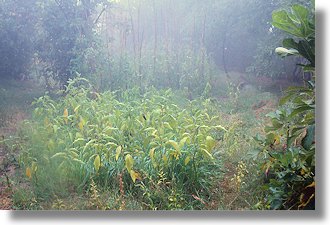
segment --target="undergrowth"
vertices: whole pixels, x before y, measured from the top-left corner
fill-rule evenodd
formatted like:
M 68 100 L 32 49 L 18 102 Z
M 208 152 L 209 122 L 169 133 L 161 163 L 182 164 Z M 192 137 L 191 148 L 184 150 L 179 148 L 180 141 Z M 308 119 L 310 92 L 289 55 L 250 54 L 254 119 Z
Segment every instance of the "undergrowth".
M 256 186 L 261 185 L 260 172 L 254 159 L 254 150 L 256 143 L 252 136 L 262 130 L 260 126 L 266 113 L 271 109 L 274 96 L 268 93 L 261 93 L 253 89 L 246 89 L 228 97 L 224 102 L 205 95 L 194 100 L 187 100 L 185 93 L 151 89 L 143 94 L 139 88 L 124 91 L 96 93 L 87 80 L 79 78 L 69 82 L 67 88 L 55 98 L 45 95 L 36 100 L 33 104 L 34 111 L 31 119 L 24 121 L 16 136 L 4 141 L 8 148 L 20 149 L 20 154 L 15 158 L 21 168 L 15 181 L 19 187 L 14 190 L 14 209 L 44 209 L 67 210 L 85 209 L 100 210 L 181 210 L 204 209 L 252 209 L 260 200 L 261 194 L 256 192 Z M 235 111 L 231 110 L 234 103 Z
M 147 209 L 202 209 L 203 205 L 192 196 L 209 199 L 208 193 L 212 182 L 221 175 L 220 169 L 222 164 L 219 154 L 219 142 L 227 131 L 221 124 L 221 119 L 216 113 L 215 105 L 208 99 L 200 99 L 185 102 L 185 107 L 176 104 L 174 95 L 171 90 L 163 91 L 150 90 L 142 95 L 138 89 L 121 92 L 94 93 L 86 80 L 79 78 L 70 82 L 63 94 L 66 97 L 55 100 L 46 95 L 35 101 L 35 108 L 32 120 L 25 121 L 20 134 L 23 144 L 19 160 L 36 197 L 41 196 L 46 201 L 52 201 L 57 198 L 64 198 L 75 192 L 83 194 L 91 187 L 119 190 L 118 196 L 122 199 L 129 195 L 143 203 L 141 207 Z

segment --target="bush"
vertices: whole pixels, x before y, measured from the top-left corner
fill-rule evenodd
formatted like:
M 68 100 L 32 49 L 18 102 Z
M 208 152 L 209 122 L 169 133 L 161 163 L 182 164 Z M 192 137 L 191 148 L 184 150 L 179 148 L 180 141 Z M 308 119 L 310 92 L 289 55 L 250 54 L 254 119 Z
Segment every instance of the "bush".
M 266 137 L 256 137 L 256 140 L 261 143 L 262 148 L 261 155 L 264 161 L 261 167 L 265 174 L 267 182 L 264 186 L 267 198 L 266 207 L 273 209 L 315 209 L 315 19 L 313 14 L 306 8 L 300 5 L 293 5 L 290 11 L 281 10 L 273 13 L 273 25 L 281 29 L 294 36 L 295 39 L 290 38 L 283 41 L 283 47 L 276 48 L 276 52 L 283 57 L 291 55 L 297 55 L 306 59 L 309 63 L 303 66 L 305 73 L 311 73 L 310 80 L 305 80 L 306 84 L 305 87 L 293 87 L 288 89 L 285 97 L 280 100 L 280 108 L 275 112 L 269 114 L 271 121 L 271 125 L 265 129 L 267 133 Z

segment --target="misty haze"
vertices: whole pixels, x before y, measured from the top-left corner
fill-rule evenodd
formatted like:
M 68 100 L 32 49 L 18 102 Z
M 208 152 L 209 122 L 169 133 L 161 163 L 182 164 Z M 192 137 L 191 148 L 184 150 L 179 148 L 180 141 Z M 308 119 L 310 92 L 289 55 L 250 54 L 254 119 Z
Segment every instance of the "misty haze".
M 13 210 L 273 210 L 315 210 L 315 4 L 312 0 L 95 0 L 0 0 L 0 209 Z

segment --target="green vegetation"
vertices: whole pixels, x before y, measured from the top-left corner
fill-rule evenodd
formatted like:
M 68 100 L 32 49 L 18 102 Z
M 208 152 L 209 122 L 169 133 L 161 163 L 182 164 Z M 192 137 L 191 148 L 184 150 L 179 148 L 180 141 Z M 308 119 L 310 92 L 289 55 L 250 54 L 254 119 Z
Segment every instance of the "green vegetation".
M 4 54 L 0 67 L 0 205 L 5 209 L 36 210 L 48 209 L 59 210 L 209 210 L 315 209 L 315 15 L 313 3 L 297 0 L 238 0 L 233 8 L 231 0 L 184 1 L 160 0 L 45 0 L 10 1 L 4 0 L 0 2 L 0 49 Z
M 271 119 L 273 125 L 266 127 L 267 135 L 264 140 L 259 137 L 255 138 L 262 143 L 262 156 L 266 159 L 262 167 L 267 177 L 269 177 L 269 183 L 264 186 L 267 191 L 267 207 L 274 209 L 315 209 L 315 19 L 314 15 L 310 15 L 308 9 L 300 5 L 294 5 L 289 12 L 282 10 L 273 13 L 273 25 L 294 36 L 297 39 L 284 39 L 283 46 L 276 49 L 277 53 L 284 57 L 290 55 L 298 55 L 303 57 L 308 60 L 307 64 L 303 66 L 305 73 L 310 73 L 311 79 L 306 81 L 305 87 L 293 87 L 288 89 L 286 96 L 280 100 L 280 108 L 275 112 L 268 115 Z
M 194 207 L 192 194 L 199 196 L 209 192 L 210 182 L 220 174 L 214 173 L 221 164 L 215 154 L 216 140 L 222 138 L 226 129 L 220 124 L 219 117 L 215 115 L 214 106 L 207 100 L 198 100 L 191 102 L 187 102 L 184 108 L 176 105 L 171 90 L 161 93 L 154 90 L 141 95 L 138 88 L 118 94 L 107 92 L 101 94 L 91 93 L 91 89 L 82 88 L 79 84 L 87 81 L 81 78 L 69 82 L 68 86 L 65 92 L 66 97 L 61 101 L 55 101 L 46 96 L 40 98 L 35 102 L 36 106 L 34 111 L 33 122 L 26 122 L 24 126 L 24 139 L 29 140 L 21 151 L 19 159 L 26 171 L 26 175 L 30 178 L 37 193 L 45 198 L 45 192 L 63 197 L 65 190 L 81 191 L 89 187 L 92 180 L 100 187 L 109 188 L 119 188 L 118 176 L 123 176 L 124 191 L 142 198 L 148 209 L 168 209 L 172 203 L 168 201 L 174 189 L 178 189 L 180 196 L 180 203 L 175 203 L 177 208 Z
M 16 158 L 20 167 L 16 178 L 11 181 L 13 186 L 23 183 L 26 187 L 17 189 L 13 194 L 14 207 L 18 209 L 185 209 L 228 209 L 249 208 L 260 201 L 261 196 L 257 195 L 255 184 L 261 184 L 260 174 L 250 152 L 256 145 L 252 137 L 246 134 L 258 132 L 264 116 L 271 108 L 257 115 L 254 109 L 247 104 L 257 106 L 262 101 L 272 102 L 275 97 L 268 93 L 262 93 L 254 89 L 243 91 L 234 95 L 226 100 L 219 101 L 203 97 L 190 101 L 184 97 L 184 93 L 174 92 L 170 90 L 160 91 L 152 89 L 142 94 L 138 88 L 125 91 L 96 93 L 88 81 L 83 78 L 77 78 L 69 82 L 65 90 L 52 97 L 46 95 L 39 98 L 33 103 L 32 119 L 24 121 L 18 132 L 18 136 L 6 139 L 4 143 L 11 148 L 18 147 L 20 152 Z M 251 196 L 250 192 L 255 192 L 256 196 Z

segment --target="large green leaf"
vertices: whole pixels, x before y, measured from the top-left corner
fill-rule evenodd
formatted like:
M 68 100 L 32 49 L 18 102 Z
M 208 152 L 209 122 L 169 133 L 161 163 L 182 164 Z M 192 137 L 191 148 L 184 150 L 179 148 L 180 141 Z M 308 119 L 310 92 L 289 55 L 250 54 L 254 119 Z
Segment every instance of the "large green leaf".
M 273 12 L 272 17 L 272 21 L 273 19 L 272 25 L 286 32 L 298 37 L 303 37 L 298 26 L 294 23 L 285 10 L 283 10 L 279 11 Z
M 294 15 L 301 27 L 301 33 L 306 37 L 310 35 L 313 31 L 311 29 L 309 25 L 309 13 L 308 9 L 301 5 L 297 4 L 296 4 L 292 6 L 293 15 Z
M 288 117 L 293 118 L 298 114 L 302 113 L 306 113 L 306 111 L 313 110 L 314 110 L 314 107 L 313 107 L 309 105 L 302 105 L 304 106 L 300 106 L 294 109 L 290 115 L 290 116 Z
M 311 36 L 315 32 L 315 28 L 314 27 L 313 22 L 310 22 L 309 14 L 309 10 L 303 6 L 298 4 L 294 4 L 291 9 L 291 12 L 287 12 L 284 10 L 273 12 L 272 17 L 273 20 L 272 25 L 288 33 L 300 38 L 307 38 Z
M 303 139 L 302 142 L 302 146 L 307 150 L 309 150 L 314 142 L 315 140 L 315 125 L 311 125 L 313 126 L 309 126 L 306 131 L 306 135 Z
M 294 49 L 298 49 L 298 43 L 292 38 L 286 38 L 288 39 L 284 39 L 282 43 L 283 47 L 285 48 L 292 49 L 290 48 Z
M 310 61 L 311 65 L 311 66 L 315 66 L 315 55 L 314 50 L 311 45 L 307 41 L 303 40 L 302 40 L 300 41 L 299 41 L 297 50 L 298 50 L 301 55 L 305 58 Z

